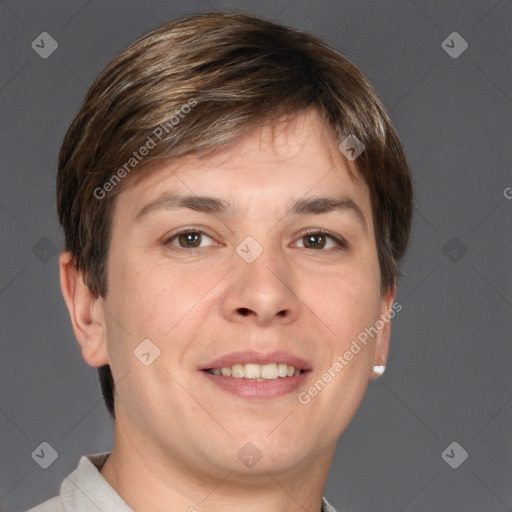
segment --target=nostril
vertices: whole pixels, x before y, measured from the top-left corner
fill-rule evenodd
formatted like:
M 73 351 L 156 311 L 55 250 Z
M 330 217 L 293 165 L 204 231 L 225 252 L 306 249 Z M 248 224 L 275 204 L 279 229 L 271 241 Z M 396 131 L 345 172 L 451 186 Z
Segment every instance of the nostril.
M 248 316 L 250 314 L 250 310 L 247 308 L 239 308 L 239 312 L 244 316 Z

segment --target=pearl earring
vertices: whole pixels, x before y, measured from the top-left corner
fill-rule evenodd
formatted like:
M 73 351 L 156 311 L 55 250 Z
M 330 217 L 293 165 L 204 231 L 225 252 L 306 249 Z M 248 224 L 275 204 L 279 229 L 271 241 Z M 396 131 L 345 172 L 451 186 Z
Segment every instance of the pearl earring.
M 385 365 L 377 365 L 373 366 L 373 371 L 377 377 L 381 377 L 384 372 L 386 367 Z

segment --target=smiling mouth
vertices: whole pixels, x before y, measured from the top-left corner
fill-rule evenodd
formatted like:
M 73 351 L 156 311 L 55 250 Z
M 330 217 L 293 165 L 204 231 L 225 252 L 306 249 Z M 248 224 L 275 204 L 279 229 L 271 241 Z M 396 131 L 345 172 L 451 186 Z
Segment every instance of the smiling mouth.
M 250 363 L 244 364 L 237 364 L 230 366 L 226 366 L 219 368 L 211 368 L 203 370 L 207 373 L 218 376 L 230 377 L 240 379 L 262 381 L 281 379 L 297 376 L 308 371 L 294 368 L 296 367 L 282 363 L 271 363 L 262 365 Z

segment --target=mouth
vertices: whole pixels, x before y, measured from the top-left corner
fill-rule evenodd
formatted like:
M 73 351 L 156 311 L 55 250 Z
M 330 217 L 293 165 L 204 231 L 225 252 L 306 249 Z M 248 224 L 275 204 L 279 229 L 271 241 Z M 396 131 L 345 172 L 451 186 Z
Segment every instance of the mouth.
M 312 370 L 307 362 L 290 354 L 282 352 L 275 352 L 268 354 L 263 354 L 252 352 L 238 352 L 216 359 L 200 369 L 203 374 L 208 378 L 211 383 L 227 392 L 244 398 L 261 399 L 269 399 L 281 397 L 297 390 L 299 386 L 303 385 L 304 381 Z
M 230 366 L 224 366 L 220 368 L 210 368 L 202 370 L 212 375 L 236 378 L 237 379 L 245 379 L 261 381 L 273 380 L 297 376 L 307 371 L 306 370 L 296 369 L 293 365 L 289 365 L 285 363 L 271 363 L 262 365 L 251 363 L 244 363 Z

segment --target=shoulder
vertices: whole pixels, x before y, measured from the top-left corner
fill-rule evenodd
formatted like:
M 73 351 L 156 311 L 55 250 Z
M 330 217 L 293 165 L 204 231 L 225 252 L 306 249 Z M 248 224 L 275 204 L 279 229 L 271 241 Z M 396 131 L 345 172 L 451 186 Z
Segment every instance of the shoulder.
M 42 503 L 31 509 L 27 512 L 64 512 L 65 510 L 62 503 L 62 500 L 57 496 Z
M 330 504 L 324 496 L 322 496 L 322 505 L 321 512 L 337 512 L 335 508 Z
M 26 512 L 69 512 L 77 510 L 92 510 L 90 503 L 92 502 L 97 504 L 93 511 L 105 510 L 131 511 L 126 505 L 101 475 L 99 469 L 111 452 L 102 453 L 82 456 L 76 468 L 62 482 L 59 495 L 44 502 Z

